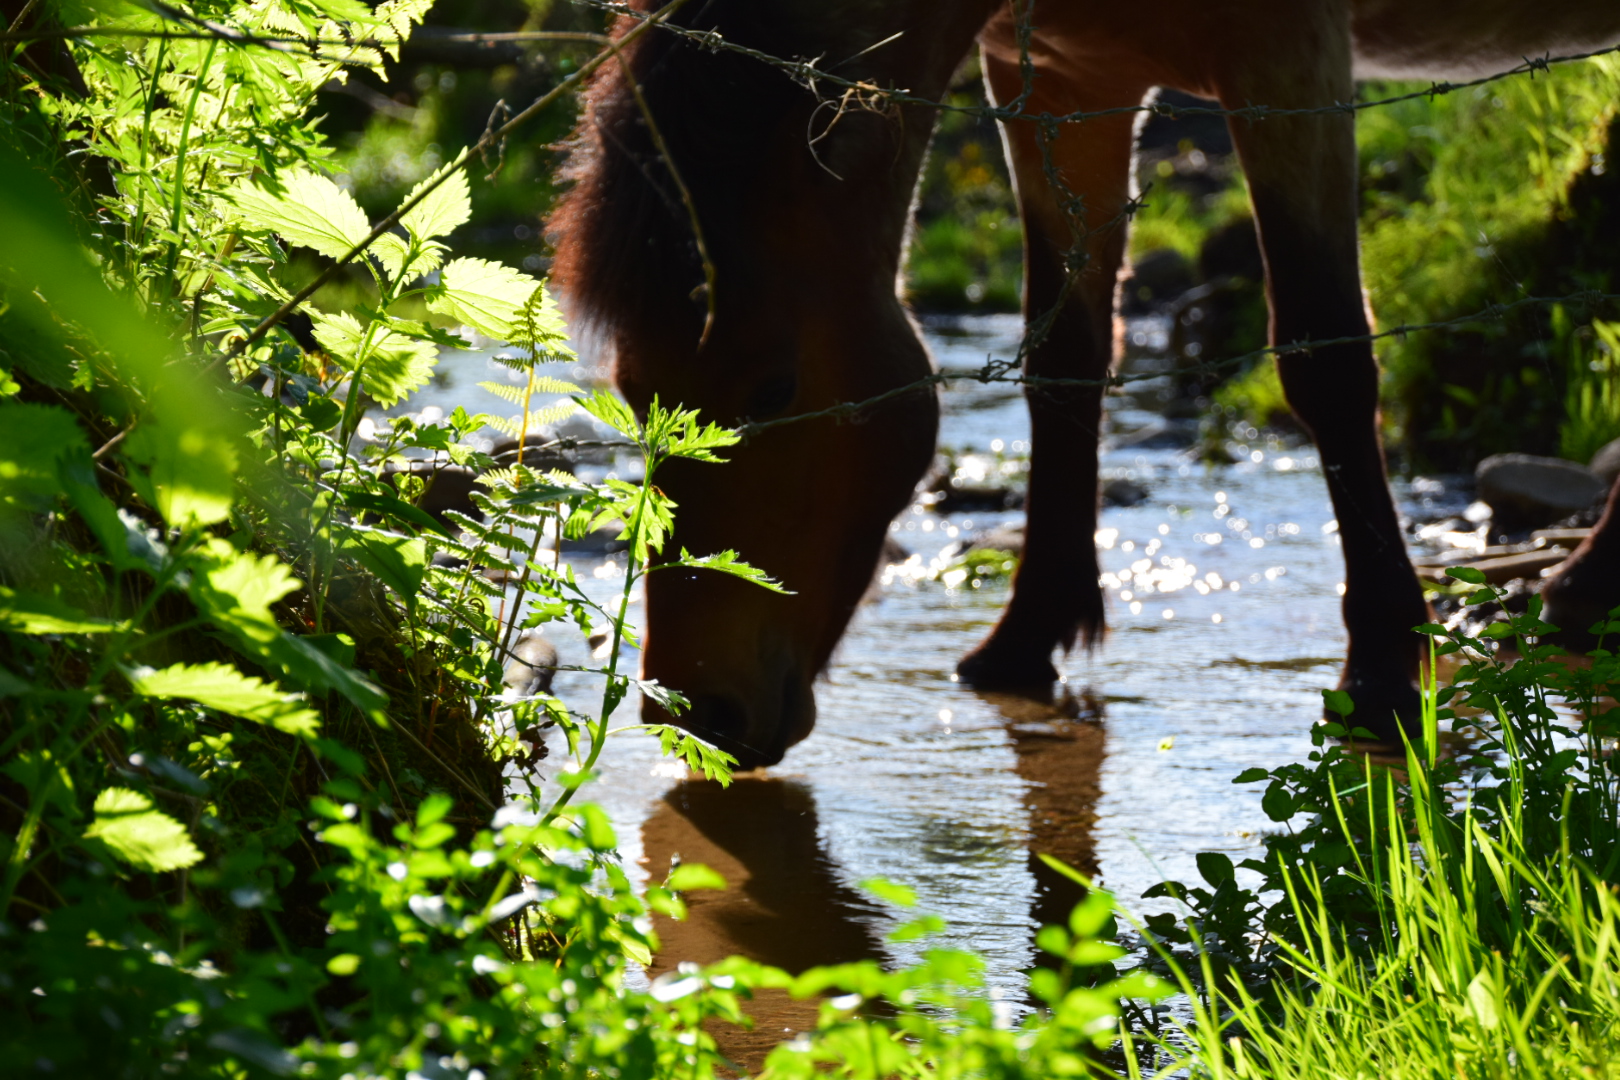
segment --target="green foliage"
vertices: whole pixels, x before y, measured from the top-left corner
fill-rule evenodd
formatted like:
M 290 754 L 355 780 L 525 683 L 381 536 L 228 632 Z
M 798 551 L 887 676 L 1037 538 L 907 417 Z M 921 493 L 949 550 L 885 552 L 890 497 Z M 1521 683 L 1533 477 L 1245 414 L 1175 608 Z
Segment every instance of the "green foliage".
M 1614 253 L 1620 222 L 1613 209 L 1612 135 L 1620 84 L 1620 62 L 1610 56 L 1468 91 L 1361 112 L 1358 125 L 1363 175 L 1363 267 L 1372 307 L 1383 327 L 1448 318 L 1529 295 L 1556 296 L 1587 290 L 1614 291 Z M 1582 451 L 1596 413 L 1582 410 L 1582 387 L 1597 381 L 1579 364 L 1596 358 L 1589 322 L 1602 313 L 1570 308 L 1561 316 L 1539 307 L 1461 332 L 1413 335 L 1384 343 L 1386 418 L 1418 468 L 1464 469 L 1493 451 Z M 1403 87 L 1369 86 L 1368 97 Z

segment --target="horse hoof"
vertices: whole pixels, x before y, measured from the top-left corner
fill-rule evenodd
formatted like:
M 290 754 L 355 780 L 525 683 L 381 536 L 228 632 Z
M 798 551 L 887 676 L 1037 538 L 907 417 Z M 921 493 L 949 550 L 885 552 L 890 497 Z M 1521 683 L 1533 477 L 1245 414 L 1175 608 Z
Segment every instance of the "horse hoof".
M 986 642 L 960 661 L 955 672 L 962 683 L 979 690 L 1050 694 L 1052 685 L 1058 680 L 1059 674 L 1049 658 L 1049 649 L 1038 653 L 1032 650 L 997 647 L 993 640 Z
M 1376 740 L 1400 747 L 1403 730 L 1409 739 L 1421 733 L 1422 701 L 1420 690 L 1404 677 L 1373 679 L 1345 673 L 1338 688 L 1349 695 L 1354 707 L 1348 718 L 1324 708 L 1323 720 L 1340 724 L 1350 731 L 1360 728 L 1370 731 Z

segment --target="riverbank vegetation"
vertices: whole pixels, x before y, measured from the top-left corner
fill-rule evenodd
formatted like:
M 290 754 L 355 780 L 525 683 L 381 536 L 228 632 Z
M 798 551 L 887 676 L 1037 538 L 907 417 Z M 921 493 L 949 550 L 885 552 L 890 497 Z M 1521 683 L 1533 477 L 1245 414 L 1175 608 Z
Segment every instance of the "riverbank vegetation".
M 634 692 L 682 703 L 625 667 L 632 589 L 657 562 L 778 587 L 727 553 L 664 550 L 672 511 L 653 481 L 671 457 L 718 463 L 737 436 L 675 407 L 638 419 L 616 398 L 565 383 L 566 330 L 539 277 L 457 240 L 480 192 L 459 149 L 360 202 L 329 176 L 342 162 L 309 113 L 319 88 L 391 62 L 427 9 L 415 0 L 359 5 L 234 0 L 207 11 L 208 27 L 138 11 L 111 17 L 45 3 L 29 15 L 120 32 L 9 53 L 0 105 L 0 717 L 0 1054 L 17 1075 L 257 1077 L 706 1077 L 728 1071 L 714 1032 L 744 1020 L 749 994 L 773 986 L 824 999 L 817 1028 L 772 1052 L 772 1076 L 1132 1076 L 1189 1068 L 1206 1075 L 1606 1075 L 1612 1055 L 1619 928 L 1612 654 L 1568 663 L 1544 646 L 1536 607 L 1475 640 L 1431 629 L 1451 680 L 1431 694 L 1423 737 L 1391 764 L 1345 750 L 1326 727 L 1311 761 L 1237 780 L 1265 784 L 1264 808 L 1280 829 L 1250 863 L 1205 855 L 1201 882 L 1156 889 L 1176 907 L 1138 921 L 1100 889 L 1037 940 L 1052 962 L 1031 973 L 1027 1010 L 991 1000 L 973 954 L 934 948 L 912 969 L 857 963 L 791 975 L 740 959 L 639 980 L 656 947 L 647 913 L 681 914 L 684 893 L 721 883 L 691 863 L 637 891 L 586 786 Z M 485 345 L 519 380 L 501 387 L 510 415 L 381 415 L 429 383 L 441 349 Z M 584 410 L 643 464 L 639 479 L 588 482 L 527 450 L 562 410 Z M 605 643 L 589 703 L 551 694 L 546 670 L 514 656 L 525 636 L 570 627 Z M 596 600 L 559 556 L 565 541 L 607 526 L 626 544 L 623 588 Z M 728 776 L 726 756 L 670 727 L 665 750 L 704 775 Z M 483 477 L 463 507 L 430 514 L 426 495 L 461 469 Z M 927 939 L 941 920 L 914 912 L 899 919 L 895 940 Z M 300 41 L 286 50 L 221 36 L 218 26 Z M 498 461 L 473 437 L 488 428 L 517 445 Z M 901 885 L 870 886 L 902 914 L 915 902 Z M 1354 728 L 1354 702 L 1329 694 L 1328 703 Z M 296 297 L 320 276 L 347 286 Z

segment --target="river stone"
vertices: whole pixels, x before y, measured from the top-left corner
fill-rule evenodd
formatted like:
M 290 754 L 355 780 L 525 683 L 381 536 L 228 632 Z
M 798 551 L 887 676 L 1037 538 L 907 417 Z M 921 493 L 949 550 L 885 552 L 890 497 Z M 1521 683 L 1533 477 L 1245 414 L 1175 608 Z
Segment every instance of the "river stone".
M 1131 275 L 1122 285 L 1122 308 L 1125 314 L 1143 314 L 1185 292 L 1196 283 L 1194 269 L 1190 260 L 1174 249 L 1162 248 L 1147 253 L 1131 265 Z
M 511 655 L 503 674 L 503 685 L 512 696 L 523 697 L 548 692 L 558 663 L 557 651 L 553 645 L 534 631 L 526 631 L 512 646 Z
M 1593 457 L 1588 467 L 1605 485 L 1612 486 L 1620 472 L 1620 439 L 1616 439 L 1603 446 Z
M 1477 493 L 1492 509 L 1494 525 L 1498 528 L 1513 530 L 1546 525 L 1575 512 L 1587 509 L 1605 494 L 1606 486 L 1593 472 L 1575 462 L 1561 459 L 1514 453 L 1494 455 L 1480 462 L 1475 473 Z
M 1102 501 L 1107 505 L 1121 507 L 1132 507 L 1144 501 L 1150 496 L 1147 489 L 1131 480 L 1122 477 L 1105 482 L 1101 492 Z

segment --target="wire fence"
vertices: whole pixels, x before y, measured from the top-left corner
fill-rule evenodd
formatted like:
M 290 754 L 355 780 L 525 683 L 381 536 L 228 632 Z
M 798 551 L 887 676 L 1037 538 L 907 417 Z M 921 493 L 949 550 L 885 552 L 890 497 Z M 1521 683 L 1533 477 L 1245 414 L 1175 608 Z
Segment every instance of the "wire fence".
M 1367 100 L 1344 101 L 1316 107 L 1188 105 L 1149 100 L 1136 105 L 1059 114 L 1027 111 L 1035 77 L 1031 53 L 1033 0 L 1012 0 L 1023 82 L 1021 93 L 1004 105 L 978 105 L 934 98 L 838 74 L 836 70 L 893 42 L 895 34 L 840 60 L 778 56 L 730 39 L 717 30 L 687 27 L 673 20 L 689 0 L 675 0 L 650 13 L 616 0 L 572 0 L 574 4 L 617 17 L 622 23 L 617 36 L 568 31 L 438 34 L 434 42 L 475 45 L 522 43 L 590 44 L 599 50 L 562 81 L 500 125 L 492 119 L 511 112 L 500 102 L 485 133 L 360 241 L 246 333 L 228 337 L 209 367 L 218 368 L 252 348 L 457 172 L 496 150 L 524 124 L 581 86 L 609 60 L 625 61 L 625 51 L 652 30 L 675 35 L 705 51 L 733 53 L 770 67 L 801 84 L 822 105 L 864 108 L 903 105 L 1006 123 L 1033 123 L 1042 149 L 1045 176 L 1069 222 L 1073 242 L 1065 258 L 1067 280 L 1059 295 L 1066 296 L 1088 265 L 1087 245 L 1099 230 L 1124 228 L 1144 204 L 1140 198 L 1127 201 L 1118 214 L 1096 228 L 1084 224 L 1084 199 L 1069 188 L 1050 154 L 1053 140 L 1061 127 L 1129 113 L 1167 118 L 1214 117 L 1255 121 L 1284 116 L 1343 115 L 1446 95 L 1619 53 L 1620 46 L 1531 58 L 1505 70 L 1465 81 L 1432 83 L 1423 89 Z M 31 0 L 0 37 L 6 45 L 88 38 L 211 40 L 233 47 L 298 52 L 326 62 L 370 66 L 395 53 L 398 40 L 268 34 L 205 19 L 165 0 L 146 0 L 148 11 L 167 26 L 101 25 L 22 28 L 39 0 Z M 1018 370 L 1045 339 L 1062 306 L 1062 300 L 1050 310 L 1031 314 L 1014 356 L 993 359 L 971 372 L 938 372 L 863 400 L 738 425 L 745 438 L 787 425 L 821 419 L 856 420 L 882 404 L 955 381 L 1013 384 L 1033 389 L 1114 388 L 1162 377 L 1163 372 L 1114 373 L 1098 378 L 1056 378 L 1025 374 Z M 1290 341 L 1176 369 L 1179 377 L 1220 374 L 1267 357 L 1306 354 L 1328 347 L 1364 344 L 1421 333 L 1444 332 L 1501 321 L 1514 311 L 1563 305 L 1591 310 L 1620 300 L 1620 293 L 1586 290 L 1555 296 L 1526 296 L 1463 315 L 1330 339 Z M 704 339 L 713 323 L 716 290 L 725 287 L 710 259 L 693 199 L 637 86 L 632 89 L 663 166 L 672 176 L 688 217 L 708 288 Z M 544 446 L 566 450 L 585 443 L 565 437 Z

